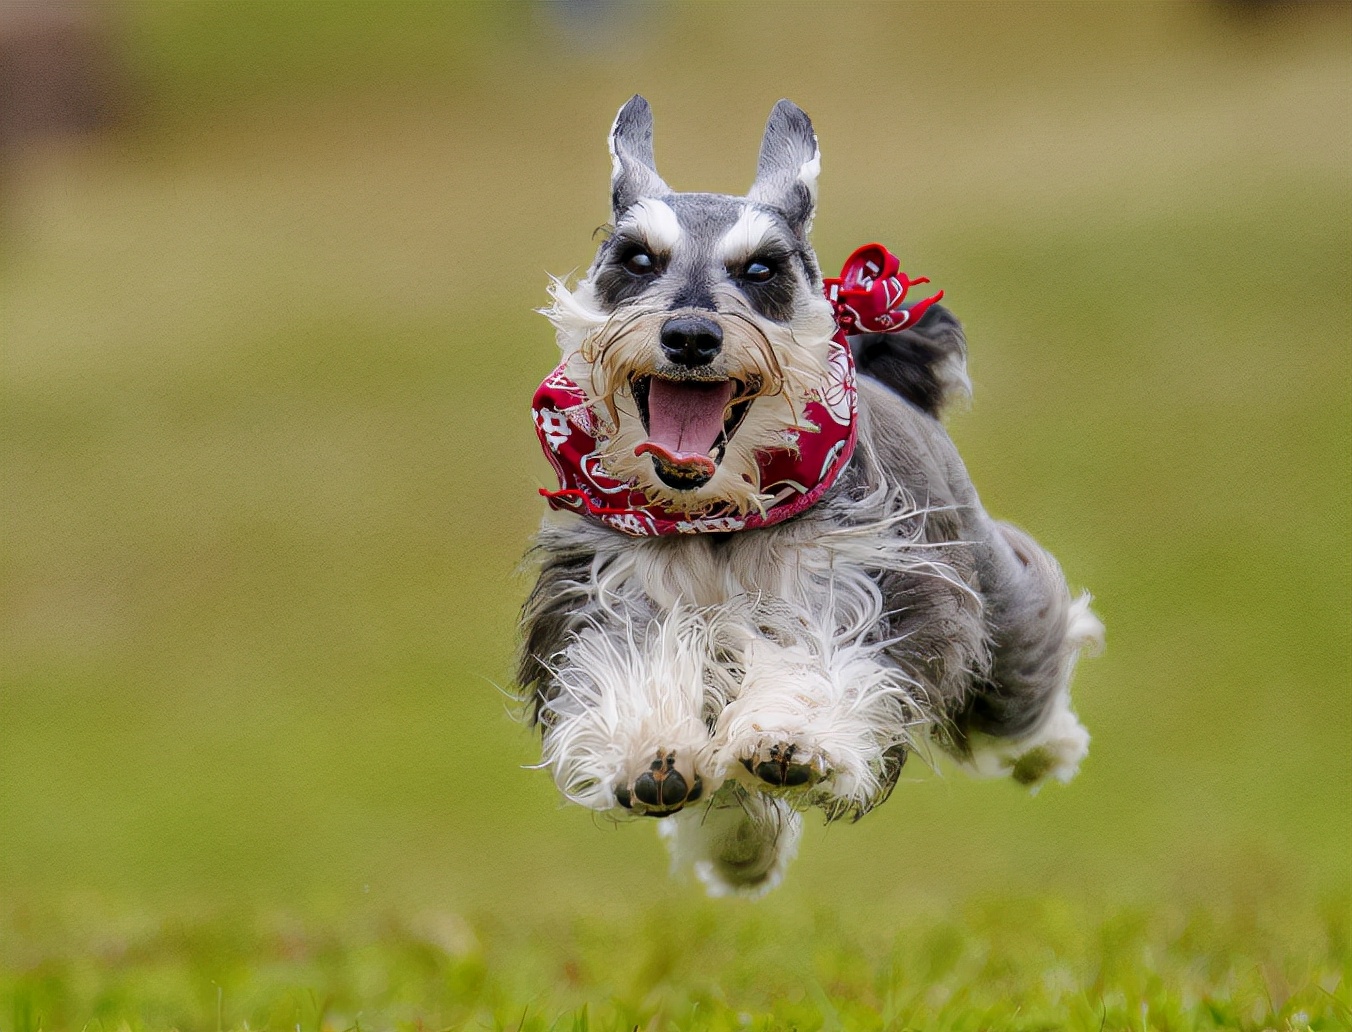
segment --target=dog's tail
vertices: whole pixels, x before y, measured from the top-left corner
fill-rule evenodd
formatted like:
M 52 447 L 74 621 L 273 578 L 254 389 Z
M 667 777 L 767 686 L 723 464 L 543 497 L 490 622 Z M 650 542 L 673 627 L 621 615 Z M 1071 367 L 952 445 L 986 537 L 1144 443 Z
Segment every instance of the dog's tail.
M 960 323 L 948 309 L 937 304 L 930 307 L 914 327 L 897 333 L 869 333 L 851 337 L 850 341 L 858 371 L 876 379 L 902 397 L 935 418 L 955 399 L 969 397 L 971 388 L 966 369 L 966 339 Z

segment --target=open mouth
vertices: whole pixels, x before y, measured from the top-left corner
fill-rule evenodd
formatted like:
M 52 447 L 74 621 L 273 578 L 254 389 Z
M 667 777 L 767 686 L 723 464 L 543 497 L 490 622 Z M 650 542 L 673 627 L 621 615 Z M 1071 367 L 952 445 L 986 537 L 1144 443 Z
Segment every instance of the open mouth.
M 631 388 L 648 439 L 635 448 L 635 455 L 651 454 L 657 477 L 673 489 L 692 490 L 701 487 L 713 477 L 731 439 L 742 422 L 754 398 L 758 385 L 735 379 L 711 380 L 674 380 L 652 375 L 633 377 Z

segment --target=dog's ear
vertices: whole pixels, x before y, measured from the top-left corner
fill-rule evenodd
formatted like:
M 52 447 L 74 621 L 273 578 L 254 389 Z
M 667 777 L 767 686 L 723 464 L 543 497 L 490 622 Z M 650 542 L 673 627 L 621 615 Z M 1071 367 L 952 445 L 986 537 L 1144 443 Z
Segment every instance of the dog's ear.
M 651 107 L 644 97 L 636 94 L 620 108 L 610 133 L 609 146 L 612 162 L 611 196 L 614 216 L 616 220 L 641 197 L 664 197 L 672 192 L 656 171 L 653 154 L 653 127 Z
M 784 98 L 778 102 L 770 114 L 761 146 L 756 179 L 747 195 L 749 200 L 780 210 L 796 231 L 803 235 L 809 230 L 816 203 L 817 180 L 820 169 L 820 153 L 811 121 L 804 111 Z

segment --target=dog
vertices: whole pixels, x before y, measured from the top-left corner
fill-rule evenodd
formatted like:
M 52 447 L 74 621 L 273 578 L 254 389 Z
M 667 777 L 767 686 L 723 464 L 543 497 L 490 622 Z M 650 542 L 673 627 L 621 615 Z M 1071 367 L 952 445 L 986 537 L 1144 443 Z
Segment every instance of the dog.
M 536 395 L 535 427 L 562 483 L 534 544 L 539 576 L 523 610 L 518 680 L 527 715 L 542 734 L 542 762 L 568 800 L 601 812 L 655 817 L 678 865 L 689 865 L 712 894 L 761 894 L 779 883 L 798 846 L 805 811 L 858 819 L 888 798 L 910 753 L 943 749 L 976 774 L 1009 776 L 1027 786 L 1071 779 L 1087 752 L 1089 736 L 1071 708 L 1069 686 L 1078 653 L 1103 638 L 1087 594 L 1073 598 L 1057 562 L 1022 530 L 988 517 L 939 418 L 946 406 L 969 393 L 965 336 L 956 318 L 932 298 L 906 308 L 895 300 L 917 282 L 883 268 L 889 255 L 875 244 L 852 274 L 855 297 L 886 294 L 881 328 L 840 303 L 840 281 L 824 279 L 810 242 L 821 156 L 809 116 L 787 99 L 775 105 L 765 129 L 754 183 L 745 197 L 672 191 L 655 168 L 650 104 L 636 95 L 620 109 L 609 138 L 613 223 L 581 282 L 552 281 L 546 314 L 556 331 L 563 361 Z

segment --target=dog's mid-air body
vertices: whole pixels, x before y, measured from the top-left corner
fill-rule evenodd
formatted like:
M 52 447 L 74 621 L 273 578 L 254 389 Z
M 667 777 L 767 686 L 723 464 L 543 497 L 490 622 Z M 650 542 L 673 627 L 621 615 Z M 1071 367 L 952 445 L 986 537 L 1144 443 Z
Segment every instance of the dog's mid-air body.
M 820 160 L 812 124 L 797 106 L 782 100 L 769 116 L 754 184 L 746 197 L 673 192 L 655 171 L 650 106 L 636 96 L 622 107 L 611 132 L 613 229 L 580 284 L 553 283 L 550 309 L 564 360 L 536 395 L 536 428 L 563 484 L 538 538 L 539 579 L 525 607 L 519 683 L 543 738 L 543 763 L 569 799 L 597 810 L 668 818 L 659 825 L 678 861 L 691 864 L 710 892 L 760 893 L 777 883 L 796 849 L 804 810 L 857 818 L 887 798 L 910 751 L 935 743 L 978 772 L 1007 774 L 1028 785 L 1074 776 L 1089 739 L 1070 706 L 1069 682 L 1079 648 L 1102 637 L 1086 596 L 1073 600 L 1056 561 L 1022 531 L 988 517 L 939 418 L 943 405 L 967 391 L 965 338 L 955 318 L 935 304 L 901 332 L 844 332 L 808 240 Z

